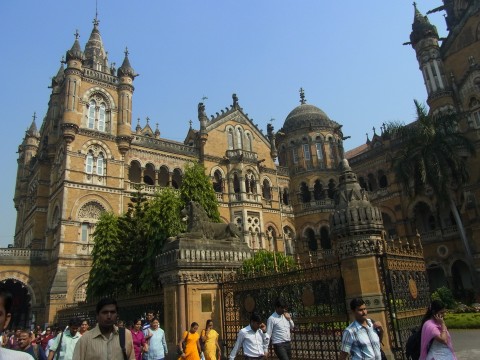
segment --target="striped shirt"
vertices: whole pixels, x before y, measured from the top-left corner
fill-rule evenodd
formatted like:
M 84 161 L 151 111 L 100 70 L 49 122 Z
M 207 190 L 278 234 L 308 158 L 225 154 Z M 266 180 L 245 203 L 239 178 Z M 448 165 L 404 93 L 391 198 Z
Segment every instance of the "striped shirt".
M 367 326 L 362 326 L 359 322 L 355 321 L 353 322 L 344 330 L 342 338 L 341 351 L 348 353 L 351 355 L 352 360 L 381 360 L 381 346 L 379 337 L 374 328 L 371 320 L 367 318 Z
M 115 327 L 113 331 L 108 338 L 102 334 L 97 323 L 97 325 L 93 329 L 85 333 L 80 339 L 75 347 L 75 351 L 73 356 L 73 360 L 123 360 L 123 354 L 120 346 L 119 333 L 117 328 Z M 135 360 L 135 353 L 133 348 L 133 344 L 131 332 L 126 329 L 125 332 L 125 346 L 128 360 Z

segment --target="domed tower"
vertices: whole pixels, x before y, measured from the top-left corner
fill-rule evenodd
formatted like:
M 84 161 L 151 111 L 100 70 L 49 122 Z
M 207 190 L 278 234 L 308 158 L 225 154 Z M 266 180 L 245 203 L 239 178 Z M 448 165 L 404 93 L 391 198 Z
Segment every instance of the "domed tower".
M 118 70 L 117 75 L 119 79 L 119 89 L 118 112 L 117 144 L 120 152 L 124 154 L 129 150 L 131 139 L 132 102 L 133 91 L 134 91 L 133 81 L 136 76 L 138 76 L 130 64 L 128 57 L 129 53 L 126 47 L 124 60 L 121 66 Z
M 419 66 L 423 76 L 428 95 L 427 103 L 432 108 L 453 108 L 454 104 L 453 97 L 453 93 L 446 76 L 445 72 L 439 44 L 439 36 L 436 27 L 429 22 L 427 16 L 423 16 L 417 8 L 414 2 L 414 20 L 412 26 L 412 31 L 410 35 L 410 43 L 415 51 Z
M 74 43 L 71 49 L 66 52 L 66 62 L 67 66 L 64 72 L 65 78 L 64 89 L 65 95 L 63 119 L 61 127 L 63 132 L 63 136 L 66 143 L 69 144 L 74 140 L 80 126 L 79 121 L 81 115 L 78 111 L 77 107 L 81 84 L 83 64 L 85 57 L 81 49 L 79 41 L 79 36 L 78 31 L 75 34 L 75 38 Z
M 304 91 L 300 88 L 300 105 L 291 111 L 287 117 L 282 128 L 276 135 L 279 165 L 288 168 L 290 176 L 290 191 L 295 221 L 297 244 L 297 253 L 302 254 L 324 251 L 318 256 L 324 256 L 331 248 L 329 224 L 329 212 L 333 210 L 333 201 L 338 175 L 337 167 L 343 156 L 343 136 L 340 125 L 328 117 L 326 113 L 317 107 L 306 103 Z

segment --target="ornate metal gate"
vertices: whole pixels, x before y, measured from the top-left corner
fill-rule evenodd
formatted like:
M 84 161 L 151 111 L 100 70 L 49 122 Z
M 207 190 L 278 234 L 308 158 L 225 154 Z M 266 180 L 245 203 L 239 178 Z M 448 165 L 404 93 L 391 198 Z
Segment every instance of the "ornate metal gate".
M 387 327 L 391 341 L 391 348 L 395 358 L 399 360 L 405 359 L 405 346 L 412 329 L 418 327 L 429 304 L 429 290 L 428 281 L 421 243 L 418 237 L 409 241 L 404 239 L 403 243 L 400 239 L 387 241 L 383 254 L 377 256 L 377 261 L 381 277 L 388 322 Z
M 224 351 L 230 352 L 235 343 L 238 331 L 243 327 L 249 324 L 249 317 L 252 312 L 258 313 L 265 322 L 273 312 L 275 299 L 280 296 L 289 304 L 289 310 L 295 323 L 295 329 L 292 335 L 292 345 L 293 359 L 337 359 L 343 330 L 348 324 L 348 314 L 345 304 L 344 286 L 339 263 L 319 265 L 308 265 L 298 270 L 248 278 L 239 278 L 222 284 L 223 299 Z M 270 357 L 276 358 L 271 348 Z

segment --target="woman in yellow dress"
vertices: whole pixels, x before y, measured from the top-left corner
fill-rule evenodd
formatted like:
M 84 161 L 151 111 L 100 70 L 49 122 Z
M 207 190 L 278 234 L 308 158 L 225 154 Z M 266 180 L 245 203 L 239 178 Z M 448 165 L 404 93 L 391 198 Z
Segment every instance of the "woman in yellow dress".
M 200 336 L 197 332 L 199 327 L 198 323 L 194 322 L 191 325 L 190 330 L 183 333 L 183 337 L 180 340 L 178 344 L 178 348 L 182 350 L 182 341 L 183 343 L 185 340 L 186 346 L 178 360 L 200 360 L 200 356 L 201 350 L 199 340 Z
M 216 360 L 221 358 L 221 350 L 218 341 L 219 334 L 213 328 L 213 321 L 209 319 L 206 323 L 206 327 L 201 333 L 201 339 L 204 344 L 204 351 L 203 349 L 205 360 Z

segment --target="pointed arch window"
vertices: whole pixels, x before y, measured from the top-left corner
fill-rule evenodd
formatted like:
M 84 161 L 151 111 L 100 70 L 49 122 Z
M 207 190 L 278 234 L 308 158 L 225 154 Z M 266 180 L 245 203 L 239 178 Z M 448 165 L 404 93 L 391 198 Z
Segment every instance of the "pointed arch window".
M 246 150 L 248 151 L 252 151 L 252 135 L 249 133 L 247 133 L 246 136 Z
M 243 133 L 241 129 L 239 128 L 237 128 L 237 148 L 239 149 L 243 149 Z
M 93 166 L 94 160 L 92 152 L 90 152 L 87 154 L 86 161 L 86 165 L 85 172 L 88 174 L 92 174 L 93 172 Z
M 86 222 L 83 222 L 81 226 L 81 241 L 86 242 L 90 241 L 89 240 L 90 232 L 90 224 Z
M 300 193 L 301 201 L 304 203 L 309 203 L 311 200 L 311 194 L 308 185 L 304 182 L 302 182 L 300 188 Z
M 102 103 L 99 108 L 99 113 L 98 126 L 98 130 L 103 132 L 104 130 L 105 132 L 106 114 L 106 107 L 104 103 Z
M 233 130 L 231 129 L 229 129 L 227 133 L 228 149 L 230 150 L 234 149 L 234 137 Z
M 317 179 L 314 184 L 314 199 L 317 200 L 321 200 L 325 198 L 323 189 L 323 185 L 321 184 L 320 180 Z
M 94 129 L 95 127 L 95 118 L 96 102 L 93 100 L 91 100 L 89 104 L 88 113 L 88 128 L 90 129 Z
M 102 176 L 104 175 L 105 171 L 105 163 L 103 153 L 100 153 L 97 159 L 96 170 L 97 175 Z
M 214 191 L 218 193 L 222 193 L 223 191 L 223 184 L 222 175 L 220 171 L 218 170 L 216 170 L 214 174 L 214 178 L 213 185 Z
M 309 144 L 303 144 L 304 159 L 308 161 L 309 160 L 311 159 L 310 146 Z
M 262 191 L 262 195 L 265 200 L 271 200 L 271 189 L 270 182 L 266 179 L 264 179 L 263 182 Z
M 292 150 L 292 155 L 293 163 L 296 164 L 298 163 L 298 155 L 297 150 L 298 149 L 294 148 Z

